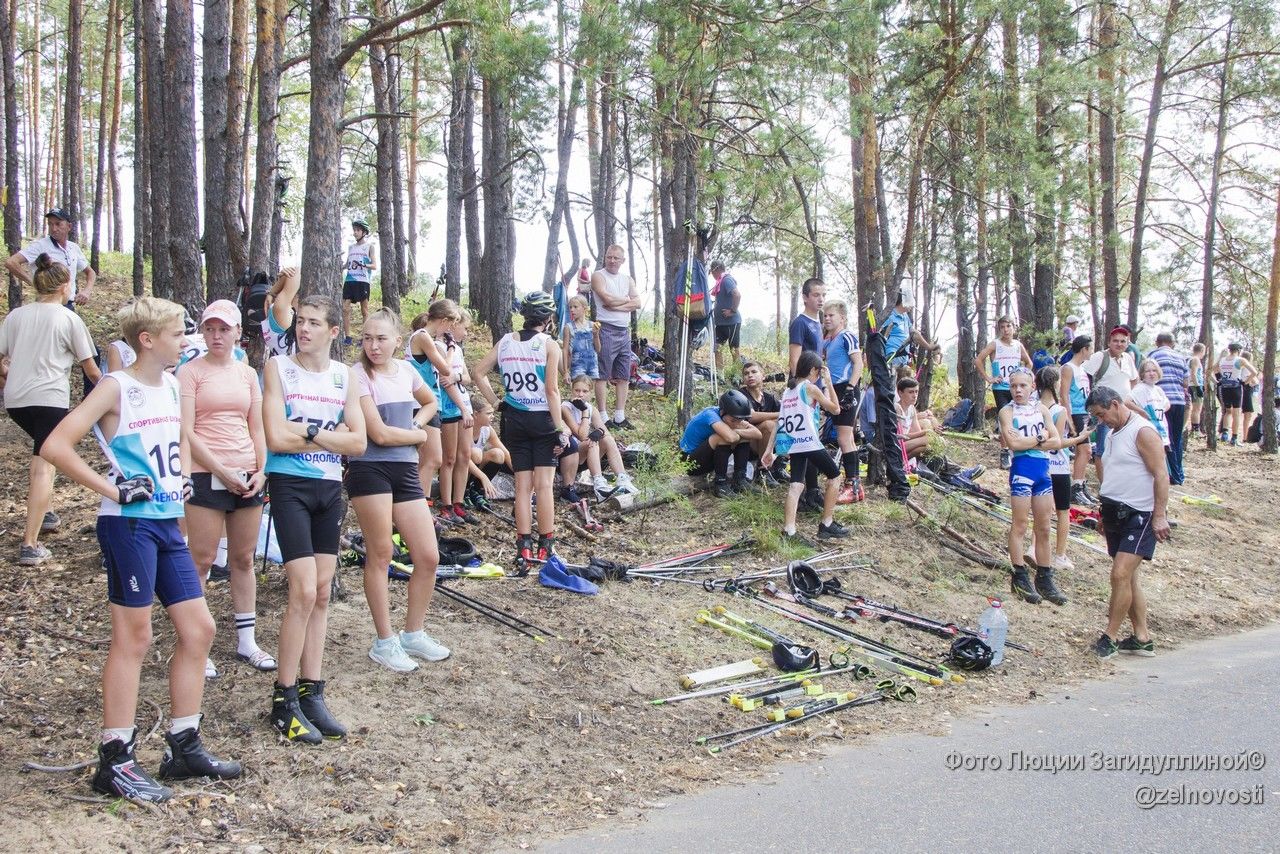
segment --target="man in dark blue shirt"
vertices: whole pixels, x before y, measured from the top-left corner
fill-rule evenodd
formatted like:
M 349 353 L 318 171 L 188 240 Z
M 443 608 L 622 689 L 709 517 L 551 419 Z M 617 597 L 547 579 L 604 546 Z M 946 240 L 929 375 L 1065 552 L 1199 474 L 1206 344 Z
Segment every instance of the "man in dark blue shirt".
M 735 278 L 727 272 L 725 264 L 721 261 L 715 261 L 709 269 L 716 281 L 713 291 L 714 297 L 714 359 L 717 372 L 722 370 L 721 346 L 727 343 L 732 354 L 734 366 L 741 364 L 740 349 L 741 317 L 740 311 L 741 293 Z
M 821 312 L 825 293 L 825 285 L 821 279 L 814 277 L 805 281 L 802 287 L 803 309 L 791 323 L 789 331 L 789 355 L 788 376 L 793 375 L 801 353 L 807 349 L 821 354 L 822 340 Z

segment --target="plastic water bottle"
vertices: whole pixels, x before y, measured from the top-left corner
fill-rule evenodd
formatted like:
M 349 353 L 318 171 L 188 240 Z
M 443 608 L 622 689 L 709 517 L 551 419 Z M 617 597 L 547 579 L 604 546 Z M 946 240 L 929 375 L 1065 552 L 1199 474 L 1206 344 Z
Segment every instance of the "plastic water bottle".
M 999 666 L 1003 660 L 1008 629 L 1008 618 L 1003 609 L 1001 600 L 994 598 L 988 598 L 989 606 L 980 617 L 978 623 L 981 639 L 991 648 L 993 655 L 991 666 Z

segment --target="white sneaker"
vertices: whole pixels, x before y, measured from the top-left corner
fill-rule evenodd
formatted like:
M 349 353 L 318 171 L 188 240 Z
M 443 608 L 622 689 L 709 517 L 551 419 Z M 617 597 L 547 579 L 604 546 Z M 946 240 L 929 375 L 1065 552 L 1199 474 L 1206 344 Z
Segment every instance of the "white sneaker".
M 595 491 L 599 493 L 606 494 L 613 489 L 604 474 L 593 478 L 592 485 Z
M 1065 553 L 1061 555 L 1054 555 L 1051 562 L 1051 566 L 1054 570 L 1069 571 L 1073 571 L 1075 568 L 1073 563 Z
M 370 659 L 393 671 L 403 673 L 410 672 L 416 670 L 418 665 L 408 657 L 398 638 L 394 637 L 387 640 L 376 639 L 369 652 Z
M 639 489 L 635 485 L 630 476 L 618 476 L 616 487 L 616 492 L 624 494 L 629 494 L 634 495 L 639 493 Z
M 220 675 L 215 665 L 210 658 L 207 658 L 204 673 L 205 679 L 217 679 Z
M 423 631 L 413 632 L 401 632 L 399 636 L 400 647 L 407 655 L 433 662 L 441 661 L 450 657 L 451 651 Z

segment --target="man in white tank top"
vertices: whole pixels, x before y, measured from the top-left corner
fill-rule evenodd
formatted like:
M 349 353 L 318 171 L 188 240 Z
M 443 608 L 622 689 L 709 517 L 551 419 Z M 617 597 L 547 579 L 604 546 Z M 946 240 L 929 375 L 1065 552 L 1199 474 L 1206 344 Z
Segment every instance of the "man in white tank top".
M 1111 430 L 1105 450 L 1104 475 L 1101 486 L 1101 518 L 1113 564 L 1111 574 L 1111 593 L 1107 628 L 1094 645 L 1094 652 L 1103 660 L 1121 652 L 1149 657 L 1155 654 L 1147 623 L 1146 601 L 1140 584 L 1138 571 L 1142 561 L 1153 559 L 1156 542 L 1170 539 L 1170 527 L 1166 517 L 1169 483 L 1163 443 L 1150 421 L 1127 408 L 1120 394 L 1109 386 L 1097 386 L 1087 400 L 1088 413 Z M 1117 643 L 1119 631 L 1127 615 L 1132 616 L 1133 634 Z
M 609 426 L 614 429 L 631 429 L 632 425 L 626 418 L 626 406 L 631 370 L 630 320 L 632 312 L 640 309 L 641 304 L 634 280 L 620 269 L 627 256 L 621 246 L 613 245 L 606 250 L 603 269 L 598 270 L 591 276 L 591 286 L 600 328 L 600 378 L 596 382 L 595 392 L 597 408 L 603 414 L 608 412 L 606 386 L 611 383 L 615 389 L 615 406 Z

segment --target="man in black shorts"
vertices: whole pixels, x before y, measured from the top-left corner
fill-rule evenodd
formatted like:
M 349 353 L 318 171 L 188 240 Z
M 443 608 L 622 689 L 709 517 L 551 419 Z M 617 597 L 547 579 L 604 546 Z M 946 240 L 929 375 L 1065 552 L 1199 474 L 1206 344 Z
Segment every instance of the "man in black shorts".
M 710 267 L 710 271 L 716 282 L 713 292 L 714 296 L 714 331 L 715 335 L 714 360 L 717 373 L 723 369 L 721 347 L 726 344 L 730 347 L 734 366 L 741 362 L 740 348 L 741 316 L 739 309 L 741 298 L 741 293 L 735 278 L 727 272 L 725 264 L 721 261 L 714 261 Z
M 371 290 L 371 272 L 378 269 L 379 254 L 378 246 L 369 239 L 371 233 L 369 225 L 363 218 L 352 221 L 352 232 L 355 242 L 348 247 L 342 302 L 342 332 L 344 345 L 351 345 L 350 326 L 354 305 L 358 303 L 361 309 L 361 323 L 369 316 L 369 302 Z
M 1097 386 L 1087 400 L 1088 413 L 1111 430 L 1104 452 L 1103 479 L 1100 490 L 1101 504 L 1100 514 L 1113 564 L 1111 572 L 1111 594 L 1107 628 L 1094 644 L 1095 654 L 1102 659 L 1111 658 L 1119 652 L 1149 657 L 1155 654 L 1147 623 L 1146 600 L 1140 585 L 1138 571 L 1142 562 L 1153 558 L 1157 541 L 1166 541 L 1171 534 L 1166 515 L 1169 481 L 1163 443 L 1150 421 L 1128 409 L 1118 392 L 1108 386 Z M 1117 643 L 1115 639 L 1126 617 L 1132 621 L 1133 634 Z

